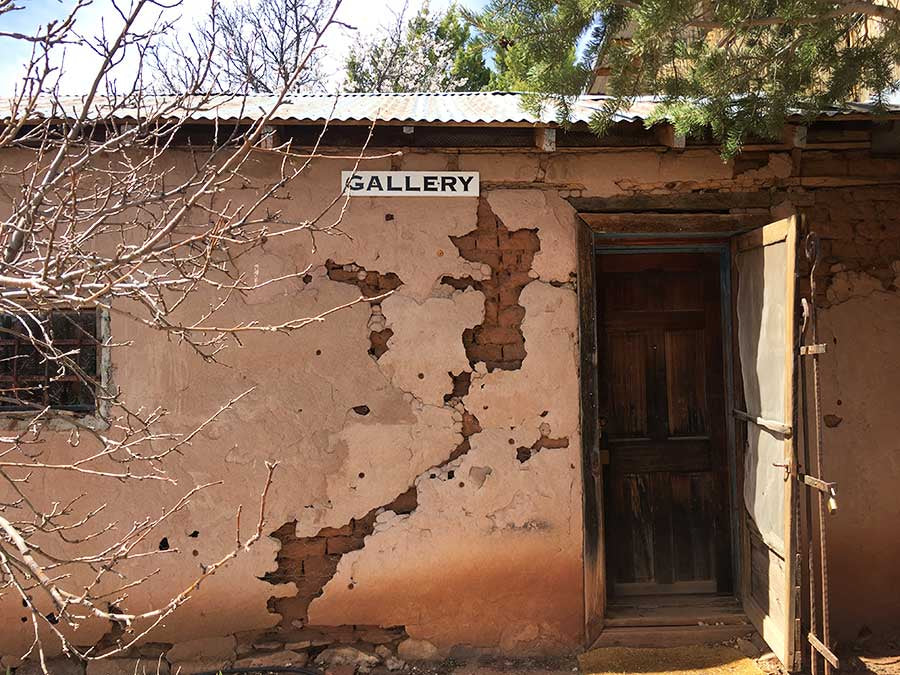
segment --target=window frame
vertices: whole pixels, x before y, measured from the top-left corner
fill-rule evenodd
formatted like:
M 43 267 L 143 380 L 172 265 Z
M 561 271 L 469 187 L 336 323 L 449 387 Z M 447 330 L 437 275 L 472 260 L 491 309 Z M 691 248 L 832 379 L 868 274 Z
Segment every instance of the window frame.
M 111 333 L 110 326 L 110 314 L 107 308 L 100 307 L 92 308 L 61 308 L 53 311 L 70 311 L 93 310 L 96 316 L 97 362 L 96 377 L 99 383 L 94 393 L 94 407 L 89 410 L 72 410 L 65 408 L 51 408 L 54 414 L 44 421 L 45 426 L 53 431 L 64 431 L 79 427 L 86 427 L 100 430 L 109 428 L 109 412 L 110 404 L 108 398 L 100 395 L 100 391 L 110 391 L 111 379 L 111 362 L 109 341 Z M 0 409 L 0 429 L 7 431 L 21 431 L 29 428 L 34 420 L 35 410 L 21 409 Z

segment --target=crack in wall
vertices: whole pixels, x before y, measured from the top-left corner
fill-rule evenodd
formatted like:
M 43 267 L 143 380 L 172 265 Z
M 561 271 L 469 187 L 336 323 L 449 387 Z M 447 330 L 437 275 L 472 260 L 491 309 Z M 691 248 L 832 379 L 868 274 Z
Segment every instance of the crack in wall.
M 444 396 L 445 405 L 452 407 L 461 415 L 461 432 L 463 439 L 450 454 L 444 463 L 449 463 L 468 453 L 471 449 L 470 436 L 483 431 L 478 418 L 467 410 L 462 400 L 469 392 L 471 381 L 472 373 L 468 371 L 463 371 L 456 375 L 449 373 L 453 384 L 451 392 Z

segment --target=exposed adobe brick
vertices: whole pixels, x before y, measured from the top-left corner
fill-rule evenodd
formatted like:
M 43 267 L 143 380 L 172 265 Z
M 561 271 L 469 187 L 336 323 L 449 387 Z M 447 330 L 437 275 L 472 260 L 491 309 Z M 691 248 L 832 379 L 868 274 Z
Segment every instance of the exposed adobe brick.
M 372 331 L 370 334 L 370 348 L 367 352 L 377 360 L 388 350 L 387 341 L 393 336 L 393 332 L 391 328 L 386 328 L 380 331 Z
M 343 554 L 360 549 L 364 546 L 364 539 L 373 532 L 376 517 L 381 508 L 403 514 L 411 513 L 417 506 L 417 492 L 414 486 L 386 505 L 372 510 L 360 519 L 354 519 L 345 525 L 337 528 L 322 528 L 314 537 L 295 537 L 296 521 L 287 522 L 271 534 L 282 543 L 276 558 L 276 570 L 265 575 L 262 579 L 270 583 L 278 584 L 293 582 L 298 590 L 294 596 L 282 598 L 271 597 L 268 603 L 269 611 L 280 614 L 282 619 L 276 631 L 289 631 L 294 639 L 296 629 L 306 627 L 308 623 L 308 608 L 313 599 L 321 595 L 324 587 L 334 575 Z
M 551 438 L 543 434 L 531 447 L 521 446 L 517 448 L 516 455 L 519 462 L 523 463 L 527 461 L 544 449 L 552 449 L 565 448 L 569 446 L 569 437 Z
M 880 280 L 885 290 L 896 291 L 898 286 L 896 270 L 893 265 L 900 257 L 900 192 L 893 185 L 840 188 L 824 188 L 804 192 L 805 203 L 800 210 L 805 216 L 806 228 L 820 235 L 822 257 L 818 272 L 820 279 L 816 301 L 820 306 L 829 306 L 827 291 L 837 270 L 845 270 L 864 273 Z M 803 284 L 808 271 L 808 265 L 805 256 L 801 254 L 798 269 Z
M 463 341 L 471 366 L 482 361 L 490 371 L 496 369 L 513 370 L 519 368 L 526 354 L 525 341 L 521 331 L 524 309 L 518 302 L 522 288 L 531 281 L 530 272 L 534 256 L 540 249 L 540 242 L 535 230 L 522 229 L 511 232 L 491 210 L 486 198 L 481 197 L 478 204 L 476 229 L 466 235 L 451 238 L 461 256 L 467 260 L 488 265 L 491 270 L 491 278 L 479 281 L 469 277 L 457 279 L 446 277 L 441 281 L 457 289 L 474 288 L 485 294 L 485 316 L 482 324 L 463 332 Z
M 331 280 L 356 285 L 364 297 L 369 298 L 376 297 L 397 288 L 403 284 L 396 273 L 390 272 L 383 274 L 376 271 L 368 271 L 352 263 L 346 264 L 340 264 L 330 259 L 325 263 L 328 276 Z
M 373 320 L 376 312 L 380 313 L 380 309 L 374 309 L 380 306 L 383 295 L 398 288 L 403 284 L 398 275 L 392 272 L 382 274 L 376 271 L 366 270 L 353 263 L 347 264 L 340 264 L 330 259 L 325 262 L 328 277 L 332 280 L 357 286 L 364 298 L 376 298 L 369 303 L 373 307 Z M 386 328 L 378 328 L 378 324 L 370 323 L 370 348 L 367 352 L 377 360 L 388 350 L 387 342 L 393 334 L 393 330 Z M 384 325 L 383 317 L 378 316 L 381 320 L 380 327 Z
M 462 435 L 467 438 L 482 431 L 478 418 L 474 415 L 466 411 L 463 414 L 462 430 L 461 431 Z
M 444 395 L 444 402 L 447 403 L 458 401 L 468 394 L 471 383 L 471 372 L 464 371 L 456 375 L 451 372 L 449 373 L 452 383 L 452 389 L 450 393 Z

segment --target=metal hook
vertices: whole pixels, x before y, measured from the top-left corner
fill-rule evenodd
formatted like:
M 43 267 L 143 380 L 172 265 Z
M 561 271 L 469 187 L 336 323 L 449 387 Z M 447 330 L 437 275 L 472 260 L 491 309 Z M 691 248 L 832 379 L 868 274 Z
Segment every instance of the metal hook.
M 818 261 L 821 246 L 820 245 L 820 240 L 818 236 L 815 232 L 809 232 L 805 241 L 805 250 L 807 258 L 810 261 L 815 265 Z

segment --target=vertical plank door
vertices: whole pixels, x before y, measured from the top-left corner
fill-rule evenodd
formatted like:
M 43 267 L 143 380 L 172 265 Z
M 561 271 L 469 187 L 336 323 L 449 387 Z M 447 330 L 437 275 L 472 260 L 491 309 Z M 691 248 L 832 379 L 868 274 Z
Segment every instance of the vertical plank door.
M 607 478 L 607 537 L 608 571 L 613 595 L 716 592 L 730 590 L 730 560 L 721 309 L 719 253 L 612 253 L 598 255 L 598 326 L 601 367 L 600 406 L 601 439 L 611 458 Z

